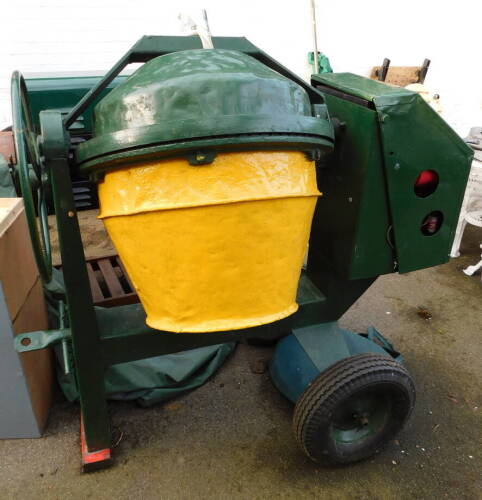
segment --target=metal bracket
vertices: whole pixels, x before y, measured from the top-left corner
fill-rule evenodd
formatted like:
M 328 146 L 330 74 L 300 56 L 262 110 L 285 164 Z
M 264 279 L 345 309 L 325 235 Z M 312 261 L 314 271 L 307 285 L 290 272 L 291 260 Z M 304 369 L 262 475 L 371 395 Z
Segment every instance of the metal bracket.
M 216 156 L 216 151 L 197 151 L 195 152 L 191 152 L 187 154 L 187 158 L 190 165 L 193 166 L 205 165 L 209 164 L 213 162 Z
M 43 330 L 30 332 L 17 335 L 14 339 L 14 346 L 17 352 L 28 352 L 43 349 L 62 342 L 64 340 L 70 339 L 71 333 L 69 328 L 62 328 L 64 329 L 52 330 Z

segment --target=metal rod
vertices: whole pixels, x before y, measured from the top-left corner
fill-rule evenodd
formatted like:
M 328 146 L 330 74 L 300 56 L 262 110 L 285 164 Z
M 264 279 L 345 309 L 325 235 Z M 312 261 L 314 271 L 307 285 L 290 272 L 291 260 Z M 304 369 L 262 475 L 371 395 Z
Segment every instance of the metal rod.
M 208 21 L 206 9 L 202 9 L 202 13 L 204 22 L 204 27 L 196 27 L 197 33 L 201 40 L 204 49 L 212 49 L 214 48 Z
M 315 0 L 311 0 L 310 2 L 311 6 L 312 22 L 313 35 L 314 53 L 313 51 L 314 72 L 316 74 L 318 74 L 319 70 L 318 59 L 317 36 L 316 13 Z
M 68 114 L 64 121 L 65 128 L 68 129 L 85 110 L 100 94 L 119 74 L 129 63 L 129 59 L 131 54 L 130 50 L 126 55 L 122 57 L 104 77 L 93 87 L 86 93 Z
M 208 19 L 207 12 L 204 8 L 202 11 L 206 29 L 208 35 L 211 40 L 212 38 L 212 36 L 210 28 Z
M 68 342 L 65 338 L 62 341 L 62 349 L 64 369 L 64 374 L 70 374 L 70 364 L 69 359 Z M 61 300 L 59 303 L 59 328 L 61 329 L 65 328 L 65 303 Z

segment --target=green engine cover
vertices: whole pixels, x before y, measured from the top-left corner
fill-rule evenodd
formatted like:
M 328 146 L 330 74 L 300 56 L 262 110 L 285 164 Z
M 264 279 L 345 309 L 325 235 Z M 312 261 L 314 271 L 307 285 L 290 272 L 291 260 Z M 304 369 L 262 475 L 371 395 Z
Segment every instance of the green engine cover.
M 456 227 L 468 177 L 473 152 L 433 109 L 417 94 L 402 88 L 396 88 L 352 73 L 313 75 L 312 84 L 324 93 L 330 114 L 339 121 L 335 151 L 332 160 L 319 177 L 319 186 L 324 195 L 318 204 L 310 243 L 313 254 L 312 262 L 316 267 L 316 257 L 330 262 L 340 274 L 349 279 L 365 278 L 395 271 L 406 272 L 437 265 L 447 262 Z M 424 196 L 417 194 L 415 186 L 422 171 L 428 171 L 439 180 L 432 194 Z M 432 213 L 434 226 L 432 231 L 425 230 Z
M 233 50 L 214 49 L 210 50 L 185 50 L 157 57 L 146 63 L 129 78 L 109 93 L 95 108 L 94 138 L 80 145 L 77 152 L 77 161 L 82 164 L 88 161 L 93 168 L 97 164 L 104 166 L 114 158 L 117 162 L 130 157 L 151 154 L 173 154 L 201 148 L 239 147 L 244 144 L 252 148 L 261 143 L 263 148 L 289 144 L 291 148 L 304 150 L 323 149 L 328 150 L 333 148 L 333 130 L 324 104 L 312 105 L 307 92 L 300 85 L 278 73 L 249 55 Z

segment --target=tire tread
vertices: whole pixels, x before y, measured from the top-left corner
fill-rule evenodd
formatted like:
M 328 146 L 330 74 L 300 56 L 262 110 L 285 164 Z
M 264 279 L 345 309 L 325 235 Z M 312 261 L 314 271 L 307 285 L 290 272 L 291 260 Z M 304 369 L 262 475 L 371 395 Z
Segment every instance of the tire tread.
M 402 365 L 390 357 L 371 353 L 366 353 L 346 358 L 336 363 L 319 375 L 306 389 L 296 405 L 293 420 L 293 428 L 296 440 L 306 455 L 315 462 L 321 461 L 320 457 L 314 454 L 310 449 L 309 444 L 313 437 L 316 427 L 313 423 L 321 420 L 329 414 L 329 410 L 335 406 L 344 396 L 348 396 L 355 385 L 375 383 L 378 378 L 381 383 L 388 373 L 392 372 L 394 380 L 402 380 L 411 394 L 411 407 L 403 423 L 408 419 L 415 399 L 415 390 L 409 373 Z M 328 457 L 324 460 L 332 463 L 337 462 Z M 326 412 L 320 409 L 326 407 Z

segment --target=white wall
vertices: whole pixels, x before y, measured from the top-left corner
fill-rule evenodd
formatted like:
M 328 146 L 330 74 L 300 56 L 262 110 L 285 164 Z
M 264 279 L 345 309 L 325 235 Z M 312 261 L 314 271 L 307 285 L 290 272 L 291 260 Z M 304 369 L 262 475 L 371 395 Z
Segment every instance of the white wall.
M 203 7 L 207 9 L 213 35 L 244 36 L 302 77 L 308 78 L 307 52 L 312 49 L 309 0 L 205 0 L 201 1 L 145 0 L 7 0 L 1 4 L 0 51 L 0 129 L 10 123 L 9 80 L 12 71 L 17 68 L 24 73 L 76 71 L 106 71 L 141 35 L 167 35 L 180 34 L 179 11 L 196 12 Z M 457 2 L 410 0 L 395 2 L 388 0 L 366 0 L 362 2 L 317 0 L 319 49 L 328 55 L 335 71 L 349 71 L 365 75 L 385 57 L 390 58 L 393 65 L 419 65 L 426 57 L 432 61 L 425 84 L 441 96 L 445 119 L 464 137 L 471 126 L 482 125 L 482 78 L 481 51 L 482 2 L 475 0 L 461 0 Z

